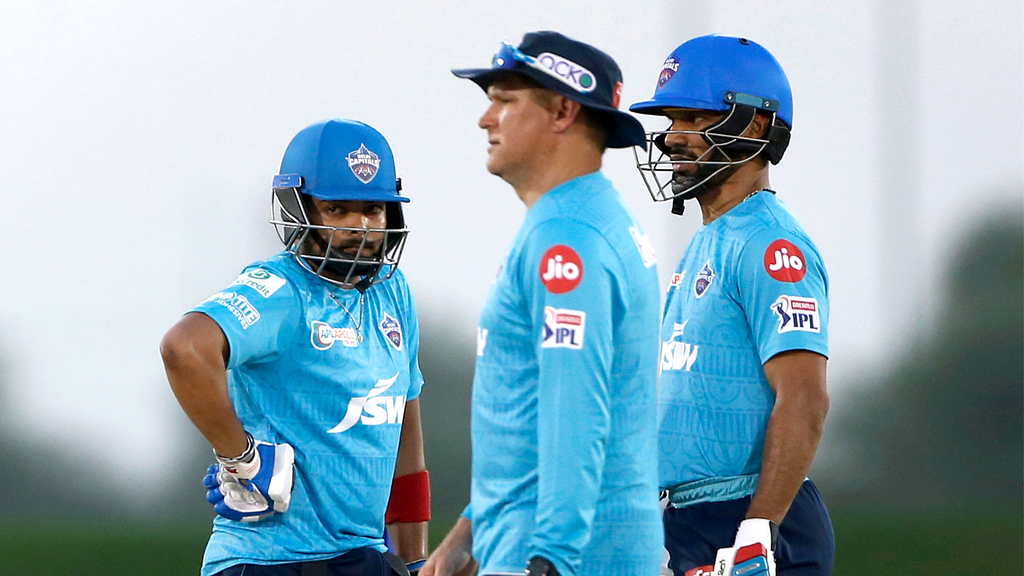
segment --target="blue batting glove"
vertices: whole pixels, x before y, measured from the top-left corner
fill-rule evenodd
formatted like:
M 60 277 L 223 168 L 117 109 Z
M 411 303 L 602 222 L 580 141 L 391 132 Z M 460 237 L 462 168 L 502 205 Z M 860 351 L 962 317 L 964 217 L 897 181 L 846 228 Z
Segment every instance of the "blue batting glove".
M 203 483 L 208 490 L 207 498 L 219 515 L 235 521 L 252 522 L 264 519 L 276 513 L 284 513 L 288 510 L 293 482 L 294 450 L 289 444 L 273 444 L 251 440 L 250 448 L 239 458 L 224 458 L 217 455 L 218 463 L 210 467 Z

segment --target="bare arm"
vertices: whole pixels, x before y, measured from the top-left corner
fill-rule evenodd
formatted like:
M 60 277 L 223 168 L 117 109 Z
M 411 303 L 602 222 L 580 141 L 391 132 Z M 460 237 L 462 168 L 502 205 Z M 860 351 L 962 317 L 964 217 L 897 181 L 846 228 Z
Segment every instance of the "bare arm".
M 766 432 L 760 480 L 747 513 L 746 518 L 764 518 L 781 523 L 801 486 L 813 460 L 823 429 L 829 403 L 826 387 L 826 357 L 803 349 L 780 353 L 764 364 L 765 375 L 777 396 Z
M 426 470 L 424 455 L 420 413 L 420 403 L 418 398 L 408 402 L 406 406 L 396 464 L 395 477 L 401 476 Z M 399 556 L 409 562 L 426 558 L 428 549 L 427 537 L 428 533 L 428 522 L 403 523 L 396 522 L 386 526 Z
M 185 315 L 163 338 L 160 349 L 169 383 L 182 409 L 213 447 L 217 454 L 228 457 L 241 455 L 248 445 L 245 431 L 234 410 L 227 388 L 226 367 L 229 351 L 227 339 L 217 323 L 205 314 L 194 312 Z
M 466 518 L 460 515 L 457 522 L 439 546 L 431 555 L 420 571 L 420 576 L 471 576 L 476 570 L 478 566 L 472 555 L 472 523 Z

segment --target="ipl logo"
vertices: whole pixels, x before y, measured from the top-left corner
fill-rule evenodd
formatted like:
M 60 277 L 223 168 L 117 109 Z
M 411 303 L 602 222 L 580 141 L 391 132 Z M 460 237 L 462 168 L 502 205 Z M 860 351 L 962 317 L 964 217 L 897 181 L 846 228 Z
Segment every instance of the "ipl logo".
M 348 164 L 353 173 L 362 183 L 367 184 L 375 178 L 380 166 L 380 159 L 378 155 L 366 148 L 364 144 L 361 144 L 358 150 L 350 152 L 347 157 Z

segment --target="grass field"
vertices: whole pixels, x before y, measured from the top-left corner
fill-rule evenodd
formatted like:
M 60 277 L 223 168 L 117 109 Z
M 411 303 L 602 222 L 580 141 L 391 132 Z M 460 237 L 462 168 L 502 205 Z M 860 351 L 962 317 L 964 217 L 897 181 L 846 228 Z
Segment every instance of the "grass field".
M 874 575 L 925 576 L 1021 576 L 1024 572 L 1024 516 L 1015 504 L 1010 510 L 968 514 L 944 512 L 902 514 L 853 512 L 833 514 L 837 545 L 835 576 L 867 576 Z M 97 524 L 55 525 L 51 523 L 27 522 L 0 524 L 0 575 L 5 576 L 174 576 L 197 575 L 208 531 L 208 523 L 201 521 L 189 524 L 158 527 L 151 525 Z M 447 525 L 432 526 L 431 540 L 436 544 L 447 532 Z

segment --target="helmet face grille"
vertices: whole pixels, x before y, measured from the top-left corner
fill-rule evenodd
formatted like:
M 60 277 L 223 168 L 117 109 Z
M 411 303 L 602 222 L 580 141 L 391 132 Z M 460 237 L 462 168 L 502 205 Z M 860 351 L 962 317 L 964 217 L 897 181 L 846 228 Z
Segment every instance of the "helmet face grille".
M 347 288 L 355 287 L 364 290 L 370 286 L 387 280 L 394 274 L 403 251 L 408 232 L 400 216 L 395 223 L 398 227 L 392 228 L 390 219 L 387 228 L 348 228 L 312 224 L 304 196 L 297 188 L 281 188 L 273 190 L 271 223 L 288 252 L 292 253 L 303 268 L 330 283 Z M 369 255 L 364 253 L 369 249 L 373 249 Z
M 644 158 L 634 149 L 636 164 L 652 198 L 656 202 L 672 200 L 678 197 L 685 199 L 694 198 L 703 192 L 705 186 L 715 178 L 740 165 L 757 157 L 770 143 L 768 139 L 740 136 L 754 118 L 755 109 L 742 105 L 734 105 L 722 120 L 702 130 L 667 131 L 656 131 L 647 133 L 648 148 Z M 697 135 L 709 146 L 697 159 L 673 159 L 666 140 L 669 135 Z M 675 173 L 675 166 L 697 166 L 697 172 L 684 179 L 678 179 Z

